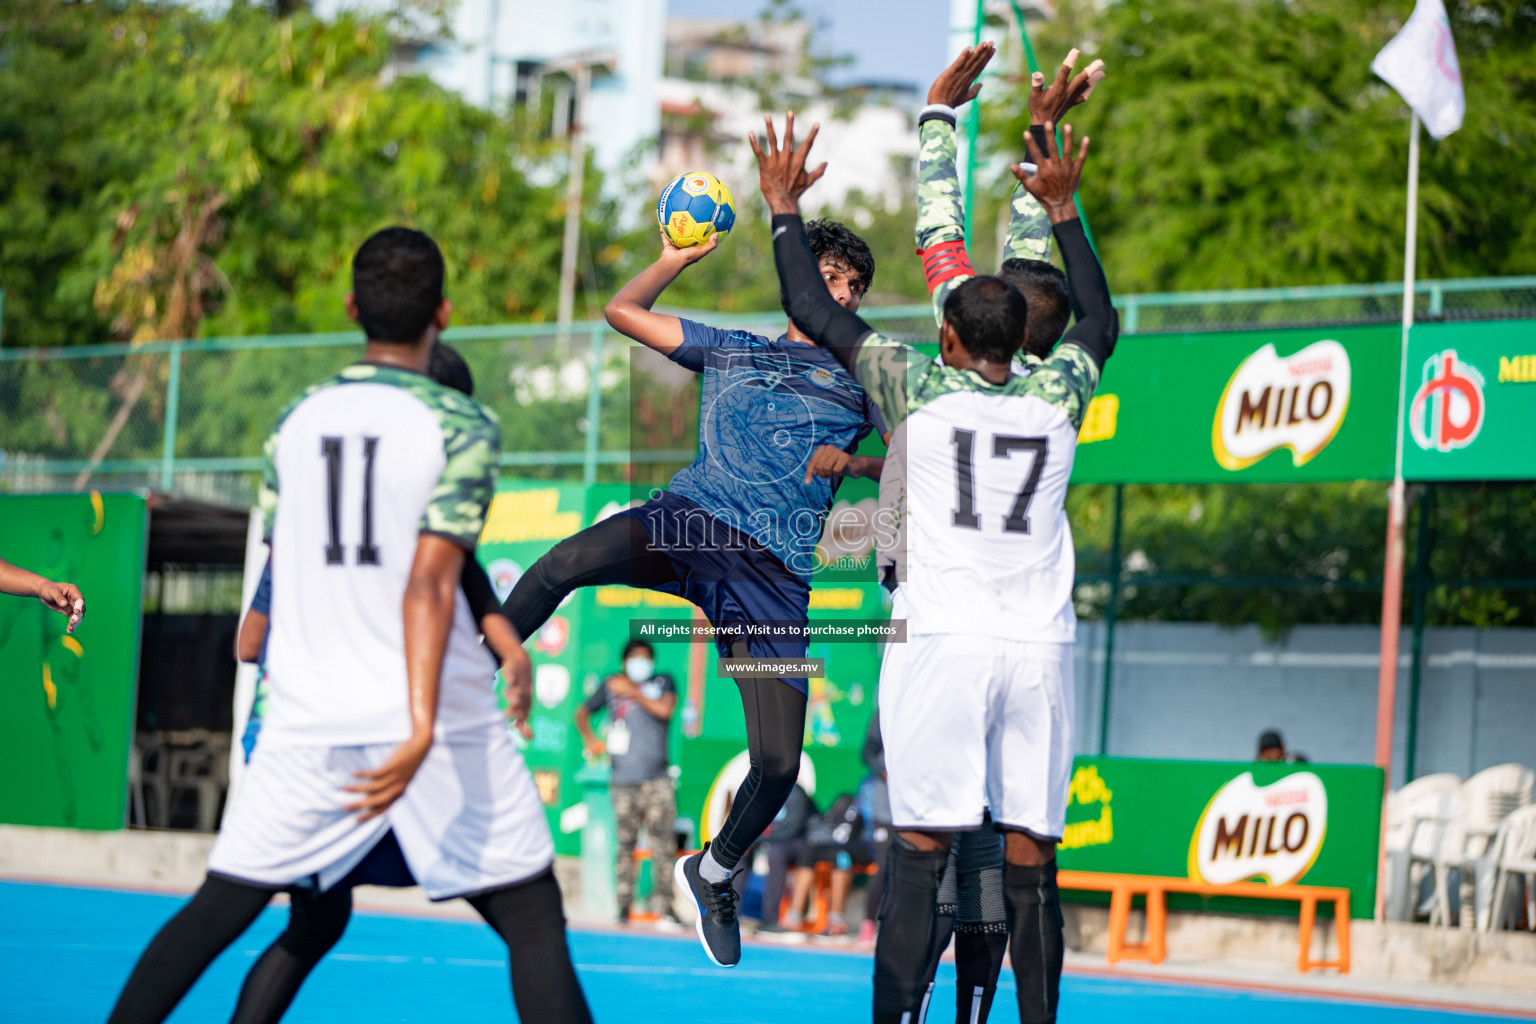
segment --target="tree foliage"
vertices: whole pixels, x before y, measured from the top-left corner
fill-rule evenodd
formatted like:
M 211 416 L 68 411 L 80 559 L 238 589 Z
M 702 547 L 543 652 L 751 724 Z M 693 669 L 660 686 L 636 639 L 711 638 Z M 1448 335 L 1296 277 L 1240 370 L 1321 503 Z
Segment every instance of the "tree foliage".
M 417 226 L 435 236 L 444 248 L 459 323 L 546 318 L 552 314 L 557 287 L 564 196 L 557 184 L 535 184 L 528 171 L 555 158 L 530 134 L 391 64 L 391 39 L 383 24 L 344 14 L 329 22 L 300 11 L 279 19 L 267 8 L 237 2 L 218 15 L 176 5 L 106 0 L 77 4 L 16 0 L 7 14 L 0 72 L 0 284 L 6 288 L 6 343 L 14 345 L 65 344 L 152 336 L 276 333 L 347 328 L 342 304 L 351 252 L 370 231 L 393 222 Z M 167 262 L 178 238 L 201 216 L 207 229 L 194 240 L 200 272 L 181 283 L 183 317 L 164 318 L 177 289 Z M 594 253 L 607 249 L 609 219 L 594 175 L 587 232 Z
M 1092 135 L 1092 153 L 1080 193 L 1104 256 L 1112 286 L 1121 291 L 1212 289 L 1393 280 L 1401 275 L 1409 111 L 1397 94 L 1370 71 L 1371 60 L 1412 11 L 1410 0 L 1181 0 L 1063 0 L 1059 18 L 1037 29 L 1036 50 L 1049 67 L 1074 44 L 1107 62 L 1110 77 L 1070 119 L 1080 134 Z M 1522 0 L 1447 0 L 1468 102 L 1464 127 L 1441 142 L 1424 137 L 1420 184 L 1419 273 L 1421 277 L 1489 276 L 1536 272 L 1536 219 L 1521 214 L 1536 198 L 1529 157 L 1536 147 L 1536 7 Z M 999 145 L 1012 149 L 1027 116 L 1021 82 L 993 112 Z

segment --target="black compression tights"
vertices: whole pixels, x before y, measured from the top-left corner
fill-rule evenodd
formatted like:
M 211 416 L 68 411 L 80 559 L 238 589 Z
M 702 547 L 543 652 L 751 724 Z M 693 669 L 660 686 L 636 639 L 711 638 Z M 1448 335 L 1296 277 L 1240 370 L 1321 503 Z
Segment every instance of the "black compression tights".
M 466 899 L 503 939 L 508 949 L 514 1003 L 520 1020 L 532 1024 L 591 1024 L 591 1015 L 571 960 L 566 937 L 561 894 L 551 868 L 533 879 Z
M 206 968 L 225 949 L 248 928 L 276 891 L 209 876 L 194 897 L 160 929 L 140 958 L 126 982 L 107 1024 L 161 1024 Z
M 631 515 L 614 515 L 556 544 L 521 577 L 502 607 L 522 638 L 532 638 L 569 593 L 580 587 L 618 584 L 649 588 L 678 581 L 668 557 L 653 547 L 643 523 Z
M 710 847 L 713 858 L 726 868 L 733 868 L 773 821 L 795 785 L 799 771 L 807 707 L 807 696 L 777 677 L 743 677 L 736 680 L 743 701 L 750 765 L 749 774 L 735 795 L 729 814 Z M 748 657 L 745 644 L 738 641 L 732 651 L 732 657 Z
M 263 954 L 249 972 L 243 985 L 231 1024 L 276 1024 L 283 1016 L 310 972 L 340 939 L 350 919 L 352 907 L 351 886 L 338 886 L 321 895 L 301 890 L 290 893 L 290 919 L 286 929 Z

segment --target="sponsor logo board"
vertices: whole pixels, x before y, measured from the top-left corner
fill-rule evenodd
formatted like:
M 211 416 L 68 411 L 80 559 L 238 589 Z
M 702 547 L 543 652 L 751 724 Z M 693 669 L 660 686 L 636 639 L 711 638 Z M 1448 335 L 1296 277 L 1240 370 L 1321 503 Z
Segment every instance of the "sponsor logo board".
M 1351 369 L 1348 353 L 1340 342 L 1322 339 L 1287 357 L 1279 356 L 1273 344 L 1266 344 L 1243 360 L 1230 379 L 1220 399 L 1212 427 L 1212 449 L 1217 462 L 1225 469 L 1236 471 L 1249 467 L 1278 449 L 1289 448 L 1294 466 L 1305 466 L 1328 446 L 1343 425 L 1350 399 Z

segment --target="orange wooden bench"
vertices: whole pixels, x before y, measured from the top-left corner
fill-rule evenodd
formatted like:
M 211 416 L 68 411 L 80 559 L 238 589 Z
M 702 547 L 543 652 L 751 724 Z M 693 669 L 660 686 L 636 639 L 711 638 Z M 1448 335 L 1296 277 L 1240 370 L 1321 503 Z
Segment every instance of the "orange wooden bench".
M 1107 958 L 1110 964 L 1123 960 L 1142 960 L 1160 964 L 1166 956 L 1166 893 L 1176 893 L 1298 901 L 1300 926 L 1298 968 L 1303 973 L 1315 968 L 1337 968 L 1342 974 L 1350 971 L 1350 891 L 1345 888 L 1295 885 L 1274 886 L 1250 882 L 1215 885 L 1192 879 L 1061 870 L 1058 875 L 1058 885 L 1061 890 L 1100 891 L 1111 894 Z M 1320 900 L 1334 902 L 1338 952 L 1337 960 L 1315 960 L 1310 956 L 1317 904 Z M 1134 896 L 1143 894 L 1146 904 L 1147 942 L 1140 944 L 1127 943 L 1125 937 Z

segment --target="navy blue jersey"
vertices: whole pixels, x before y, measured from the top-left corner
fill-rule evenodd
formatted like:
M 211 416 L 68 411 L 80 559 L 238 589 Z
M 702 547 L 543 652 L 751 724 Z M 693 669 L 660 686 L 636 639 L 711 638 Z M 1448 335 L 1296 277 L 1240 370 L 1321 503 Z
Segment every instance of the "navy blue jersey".
M 684 342 L 668 356 L 681 366 L 703 375 L 699 451 L 695 462 L 672 477 L 670 489 L 756 541 L 807 582 L 812 574 L 824 517 L 831 507 L 836 482 L 819 476 L 804 484 L 807 462 L 821 445 L 832 445 L 851 454 L 871 431 L 884 435 L 887 427 L 869 395 L 826 349 L 781 338 L 774 340 L 742 330 L 723 330 L 682 319 Z

